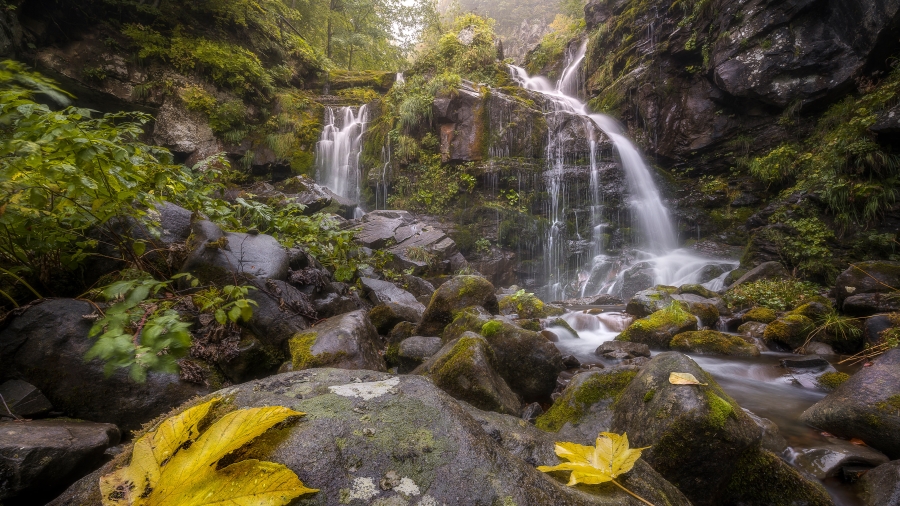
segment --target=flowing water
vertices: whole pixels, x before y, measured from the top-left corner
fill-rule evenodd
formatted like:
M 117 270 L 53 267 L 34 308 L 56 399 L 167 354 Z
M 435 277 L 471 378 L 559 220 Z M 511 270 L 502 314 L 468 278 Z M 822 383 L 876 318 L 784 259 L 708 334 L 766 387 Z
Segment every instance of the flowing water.
M 324 128 L 316 148 L 317 181 L 338 195 L 357 203 L 360 203 L 360 185 L 362 177 L 361 157 L 364 136 L 368 119 L 367 106 L 357 107 L 326 108 L 325 115 Z

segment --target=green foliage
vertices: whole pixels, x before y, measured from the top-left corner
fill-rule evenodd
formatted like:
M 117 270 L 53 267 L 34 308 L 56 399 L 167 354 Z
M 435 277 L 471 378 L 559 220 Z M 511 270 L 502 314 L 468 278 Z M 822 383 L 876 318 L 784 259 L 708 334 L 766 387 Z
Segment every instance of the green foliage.
M 796 267 L 803 274 L 807 276 L 816 276 L 830 281 L 837 273 L 837 269 L 832 263 L 833 254 L 829 244 L 835 238 L 833 230 L 817 217 L 808 211 L 801 210 L 800 216 L 789 217 L 783 210 L 771 215 L 770 222 L 783 226 L 768 228 L 761 235 L 774 243 L 779 254 L 787 265 Z
M 485 254 L 491 252 L 491 241 L 483 237 L 475 241 L 474 246 L 476 252 L 481 254 Z
M 338 90 L 337 96 L 346 101 L 356 104 L 365 104 L 373 102 L 382 96 L 372 88 L 347 88 L 349 89 Z
M 203 312 L 211 313 L 219 325 L 225 325 L 230 322 L 238 323 L 242 320 L 246 322 L 252 318 L 253 312 L 253 307 L 258 305 L 255 301 L 247 299 L 250 290 L 257 289 L 251 286 L 242 286 L 228 285 L 221 288 L 211 287 L 196 293 L 192 296 L 193 303 Z
M 806 301 L 818 296 L 820 287 L 812 283 L 790 279 L 780 280 L 761 280 L 742 284 L 727 291 L 723 298 L 730 307 L 745 307 L 760 306 L 779 311 L 789 310 L 800 305 Z
M 550 33 L 544 36 L 537 47 L 528 54 L 525 68 L 532 74 L 538 74 L 545 70 L 548 66 L 562 62 L 567 44 L 581 34 L 585 28 L 585 22 L 580 17 L 576 18 L 559 14 L 550 26 Z M 551 74 L 550 77 L 556 77 Z
M 411 164 L 407 171 L 408 176 L 401 176 L 395 181 L 394 191 L 388 200 L 388 204 L 397 208 L 432 214 L 440 214 L 446 211 L 452 201 L 460 192 L 463 183 L 461 177 L 463 167 L 441 164 L 440 154 L 423 154 L 419 157 L 422 161 Z

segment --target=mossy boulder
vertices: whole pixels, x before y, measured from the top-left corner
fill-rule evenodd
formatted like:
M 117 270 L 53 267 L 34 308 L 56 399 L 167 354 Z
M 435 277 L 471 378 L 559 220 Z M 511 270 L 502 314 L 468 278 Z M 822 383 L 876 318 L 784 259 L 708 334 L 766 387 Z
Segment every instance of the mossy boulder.
M 675 336 L 670 343 L 671 349 L 688 353 L 711 354 L 739 356 L 759 356 L 760 353 L 756 346 L 739 337 L 711 330 L 680 333 Z
M 680 489 L 696 505 L 741 504 L 794 504 L 793 500 L 771 503 L 742 501 L 755 491 L 743 486 L 745 478 L 752 470 L 753 481 L 750 486 L 754 488 L 772 487 L 784 495 L 796 492 L 783 489 L 790 484 L 803 484 L 813 501 L 805 504 L 830 504 L 827 493 L 822 490 L 817 495 L 815 486 L 777 458 L 770 460 L 767 453 L 761 448 L 762 430 L 718 385 L 715 380 L 687 356 L 677 352 L 665 352 L 653 358 L 624 390 L 615 406 L 612 430 L 618 433 L 626 432 L 633 447 L 651 446 L 641 455 L 654 468 Z M 703 385 L 671 385 L 668 377 L 674 372 L 693 374 Z M 764 459 L 769 466 L 760 468 L 742 464 L 745 457 L 754 463 Z
M 819 483 L 806 478 L 790 465 L 768 450 L 759 449 L 746 452 L 736 463 L 736 471 L 732 474 L 725 487 L 725 494 L 728 498 L 727 504 L 756 505 L 793 505 L 816 506 L 834 506 L 833 502 L 825 488 Z
M 536 419 L 535 424 L 539 429 L 551 432 L 558 432 L 557 440 L 589 445 L 593 445 L 599 432 L 610 430 L 613 414 L 611 407 L 624 389 L 637 374 L 637 368 L 625 366 L 596 371 L 583 372 L 574 376 L 561 395 L 548 410 Z
M 437 387 L 457 399 L 465 401 L 479 409 L 514 415 L 520 414 L 521 403 L 517 396 L 495 370 L 495 358 L 493 350 L 484 338 L 468 331 L 459 339 L 447 344 L 435 355 L 415 370 L 414 374 L 428 376 Z
M 719 297 L 717 293 L 712 291 L 700 284 L 688 284 L 678 287 L 676 294 L 692 294 L 707 299 L 715 299 Z
M 458 312 L 469 307 L 480 306 L 492 314 L 499 314 L 499 306 L 493 285 L 487 279 L 477 276 L 456 276 L 439 287 L 432 296 L 430 303 L 425 311 L 417 333 L 426 336 L 440 336 L 447 325 L 451 323 Z
M 587 489 L 571 487 L 535 469 L 535 465 L 554 465 L 559 462 L 554 456 L 545 461 L 527 462 L 506 449 L 501 441 L 515 436 L 494 437 L 458 402 L 421 376 L 394 376 L 380 372 L 318 369 L 283 374 L 225 389 L 213 394 L 229 401 L 221 406 L 226 409 L 284 406 L 307 414 L 277 427 L 250 444 L 243 456 L 282 464 L 297 474 L 304 484 L 321 491 L 300 501 L 327 506 L 346 504 L 398 505 L 403 504 L 435 505 L 460 503 L 491 505 L 523 505 L 565 504 L 569 506 L 617 506 L 642 504 L 613 485 Z M 622 477 L 623 484 L 656 505 L 690 506 L 684 496 L 640 460 L 633 471 Z M 59 504 L 100 506 L 99 476 L 115 471 L 127 462 L 132 449 L 128 444 L 119 458 L 76 484 L 55 502 Z M 553 441 L 548 438 L 539 443 L 552 449 Z M 182 411 L 196 402 L 177 408 Z
M 768 324 L 776 320 L 778 316 L 774 310 L 764 307 L 754 307 L 746 312 L 741 318 L 741 321 L 745 323 L 752 322 L 756 322 L 766 324 Z
M 497 319 L 485 323 L 480 330 L 480 334 L 487 340 L 494 352 L 496 359 L 496 369 L 514 391 L 527 402 L 544 400 L 552 393 L 556 386 L 556 379 L 560 373 L 566 369 L 559 351 L 554 344 L 550 342 L 539 333 L 523 329 L 505 320 Z
M 676 293 L 677 288 L 672 286 L 658 285 L 657 287 L 639 291 L 631 298 L 626 306 L 626 313 L 630 314 L 637 317 L 643 317 L 648 316 L 669 306 L 673 300 L 671 296 Z
M 868 261 L 854 264 L 838 276 L 835 282 L 835 291 L 838 307 L 843 308 L 845 300 L 850 297 L 862 294 L 890 293 L 900 288 L 900 262 L 884 261 Z
M 615 340 L 642 343 L 656 349 L 667 349 L 672 338 L 680 333 L 698 330 L 697 318 L 686 310 L 678 303 L 672 303 L 665 309 L 658 311 L 647 317 L 636 320 L 622 333 Z
M 471 307 L 458 312 L 452 322 L 446 326 L 441 336 L 444 344 L 459 338 L 466 332 L 470 332 L 481 333 L 483 326 L 487 323 L 494 317 L 482 308 L 478 307 Z
M 705 327 L 714 327 L 717 323 L 720 316 L 720 312 L 717 305 L 718 300 L 704 298 L 700 296 L 692 294 L 677 294 L 672 296 L 673 300 L 680 302 L 687 311 L 695 316 L 699 319 L 701 325 Z
M 327 366 L 345 369 L 363 369 L 379 371 L 386 370 L 385 362 L 379 355 L 380 340 L 377 332 L 365 311 L 360 310 L 331 318 L 306 331 L 299 333 L 289 340 L 289 345 L 293 370 L 299 370 Z
M 380 335 L 386 335 L 401 322 L 417 323 L 421 320 L 422 312 L 418 307 L 407 304 L 394 302 L 389 302 L 373 307 L 368 313 L 371 321 Z
M 811 332 L 815 329 L 815 325 L 812 320 L 807 317 L 800 315 L 788 315 L 777 319 L 768 324 L 764 332 L 763 337 L 766 343 L 777 343 L 787 347 L 793 350 L 803 346 Z
M 892 349 L 874 361 L 872 366 L 864 368 L 839 385 L 834 391 L 801 414 L 801 420 L 808 424 L 841 437 L 861 439 L 871 446 L 885 453 L 892 459 L 900 459 L 900 349 Z
M 816 321 L 829 314 L 833 311 L 830 304 L 825 304 L 821 302 L 813 301 L 801 305 L 788 313 L 790 315 L 799 315 L 807 317 L 814 321 Z
M 508 315 L 517 314 L 519 318 L 523 319 L 540 318 L 547 318 L 553 316 L 559 316 L 565 313 L 564 309 L 560 307 L 545 303 L 538 298 L 532 293 L 525 293 L 521 291 L 514 294 L 503 297 L 499 302 L 499 306 L 501 314 Z

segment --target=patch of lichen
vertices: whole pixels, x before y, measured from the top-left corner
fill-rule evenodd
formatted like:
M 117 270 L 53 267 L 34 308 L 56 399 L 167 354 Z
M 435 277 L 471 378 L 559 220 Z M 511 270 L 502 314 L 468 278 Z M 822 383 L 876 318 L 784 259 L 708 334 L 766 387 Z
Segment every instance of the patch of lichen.
M 578 386 L 567 388 L 560 397 L 547 412 L 538 417 L 534 424 L 539 428 L 549 432 L 557 432 L 567 423 L 577 424 L 584 416 L 586 411 L 594 404 L 604 399 L 617 400 L 636 375 L 635 371 L 627 370 L 609 373 L 595 373 Z
M 767 324 L 777 319 L 777 315 L 775 311 L 769 308 L 761 307 L 754 307 L 748 311 L 743 315 L 742 320 L 744 323 L 749 322 L 757 322 Z
M 645 394 L 642 400 L 646 403 L 652 401 L 655 395 L 655 389 L 649 389 Z
M 756 347 L 739 337 L 715 331 L 707 330 L 705 331 L 695 331 L 682 333 L 675 336 L 670 343 L 671 348 L 680 351 L 702 353 L 709 353 L 725 355 L 759 356 L 759 352 Z
M 783 344 L 795 349 L 803 345 L 810 333 L 814 330 L 815 326 L 811 319 L 801 315 L 787 315 L 768 324 L 763 335 L 765 341 L 770 342 L 775 341 Z
M 787 505 L 803 504 L 809 506 L 832 506 L 833 502 L 821 484 L 805 479 L 795 470 L 772 453 L 754 446 L 745 452 L 738 461 L 736 468 L 725 488 L 725 493 L 732 504 Z

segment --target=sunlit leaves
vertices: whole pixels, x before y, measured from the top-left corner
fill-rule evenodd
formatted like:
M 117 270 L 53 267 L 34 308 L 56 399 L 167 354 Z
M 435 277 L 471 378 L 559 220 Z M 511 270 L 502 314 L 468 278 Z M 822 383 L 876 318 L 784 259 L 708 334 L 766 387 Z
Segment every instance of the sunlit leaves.
M 705 383 L 700 383 L 694 375 L 690 373 L 670 372 L 669 383 L 675 385 L 700 385 L 705 386 L 709 384 Z

